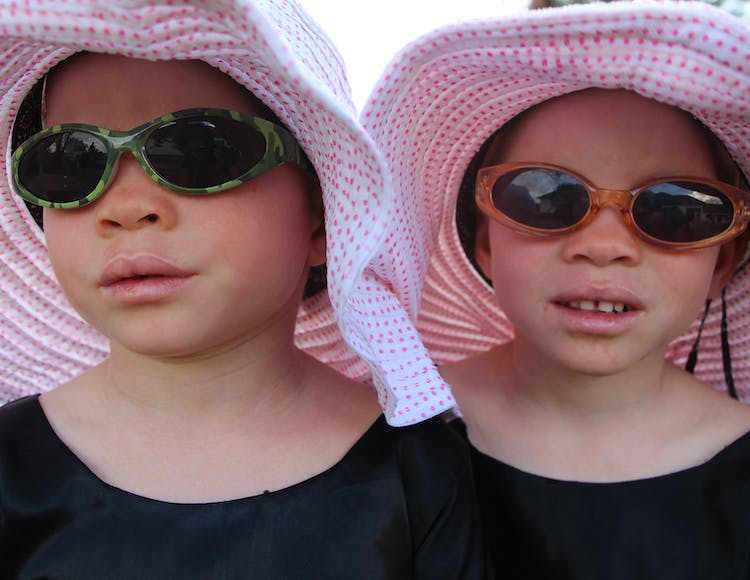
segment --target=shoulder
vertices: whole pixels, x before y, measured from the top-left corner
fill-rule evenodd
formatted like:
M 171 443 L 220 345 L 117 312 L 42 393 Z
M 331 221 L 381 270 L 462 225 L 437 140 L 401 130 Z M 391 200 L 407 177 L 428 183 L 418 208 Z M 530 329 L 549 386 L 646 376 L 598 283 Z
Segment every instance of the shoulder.
M 704 409 L 705 417 L 703 423 L 698 423 L 693 432 L 700 436 L 700 441 L 694 443 L 696 448 L 705 447 L 704 455 L 707 460 L 719 455 L 746 463 L 750 457 L 750 407 L 733 399 L 722 393 L 711 392 L 712 396 L 706 401 Z M 721 420 L 716 419 L 721 416 Z
M 0 498 L 0 504 L 4 502 L 11 491 L 25 489 L 27 493 L 37 489 L 36 483 L 45 478 L 47 474 L 57 469 L 60 464 L 49 460 L 60 455 L 57 451 L 56 443 L 38 400 L 38 396 L 34 395 L 13 401 L 0 407 Z
M 678 384 L 682 399 L 673 398 L 672 412 L 678 412 L 685 419 L 679 423 L 679 436 L 675 444 L 676 448 L 672 454 L 676 459 L 681 453 L 685 455 L 684 464 L 701 463 L 709 460 L 728 446 L 740 439 L 747 439 L 743 436 L 750 431 L 750 406 L 739 402 L 726 394 L 715 390 L 691 376 L 677 376 L 682 380 Z M 670 419 L 670 409 L 666 409 L 663 415 L 665 422 Z
M 441 415 L 412 425 L 400 427 L 385 426 L 388 433 L 388 437 L 399 448 L 402 453 L 411 453 L 420 455 L 444 457 L 446 460 L 457 459 L 468 457 L 468 447 L 458 432 L 450 426 Z
M 418 484 L 420 479 L 448 482 L 464 476 L 470 469 L 470 462 L 468 446 L 459 435 L 439 416 L 413 425 L 398 427 L 389 425 L 382 414 L 351 450 L 348 464 L 353 465 L 360 465 L 380 471 L 391 470 L 404 482 Z
M 55 474 L 59 475 L 70 462 L 66 448 L 57 437 L 48 421 L 40 403 L 38 395 L 32 395 L 6 404 L 0 407 L 0 484 L 9 477 L 18 480 L 23 479 L 30 480 Z
M 57 448 L 58 444 L 39 402 L 39 395 L 33 395 L 10 402 L 0 407 L 0 471 L 9 465 L 13 465 L 13 471 L 18 473 L 26 470 L 35 472 L 41 469 L 38 459 L 41 453 L 46 454 L 52 450 Z
M 412 426 L 388 428 L 398 453 L 399 477 L 410 528 L 410 535 L 413 545 L 420 546 L 416 567 L 424 571 L 416 576 L 428 578 L 442 577 L 442 573 L 453 576 L 443 558 L 446 550 L 460 558 L 452 564 L 461 565 L 460 552 L 466 557 L 464 573 L 470 568 L 476 571 L 477 576 L 468 575 L 463 577 L 482 577 L 482 542 L 479 536 L 479 517 L 470 456 L 468 446 L 457 431 L 439 416 Z
M 15 471 L 19 473 L 23 470 L 35 473 L 53 470 L 61 465 L 61 460 L 66 460 L 66 447 L 57 436 L 46 416 L 41 404 L 39 395 L 31 395 L 10 402 L 0 407 L 0 463 L 7 465 L 12 462 Z
M 35 425 L 42 423 L 43 415 L 38 400 L 39 395 L 32 395 L 12 401 L 0 406 L 0 442 L 7 442 L 22 435 Z
M 464 487 L 467 481 L 471 480 L 471 464 L 468 446 L 461 436 L 439 416 L 414 425 L 402 427 L 388 426 L 383 420 L 384 437 L 389 443 L 390 452 L 397 466 L 405 489 L 407 493 L 414 491 L 418 494 L 424 494 L 425 488 L 430 487 L 434 498 L 444 498 L 455 493 L 457 488 Z

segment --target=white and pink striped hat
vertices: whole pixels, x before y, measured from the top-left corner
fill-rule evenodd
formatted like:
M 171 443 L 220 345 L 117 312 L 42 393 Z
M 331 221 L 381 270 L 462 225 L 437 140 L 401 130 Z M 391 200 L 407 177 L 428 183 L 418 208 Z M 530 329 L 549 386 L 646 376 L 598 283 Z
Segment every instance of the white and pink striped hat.
M 512 328 L 494 299 L 493 291 L 473 267 L 462 247 L 456 227 L 457 196 L 468 165 L 482 144 L 504 123 L 537 103 L 568 93 L 592 87 L 627 89 L 690 112 L 719 137 L 746 176 L 750 175 L 750 27 L 742 21 L 703 2 L 633 2 L 574 5 L 446 26 L 421 37 L 403 49 L 384 71 L 363 111 L 361 120 L 387 157 L 401 210 L 399 214 L 411 233 L 411 269 L 422 277 L 411 286 L 412 290 L 424 282 L 417 328 L 436 363 L 461 359 L 512 339 Z M 695 374 L 701 379 L 750 403 L 750 270 L 743 261 L 721 300 L 715 300 L 707 311 L 700 339 Z M 700 318 L 669 348 L 668 357 L 683 366 L 688 362 L 701 326 Z M 421 301 L 417 290 L 408 298 L 411 304 Z
M 450 394 L 422 346 L 411 320 L 417 311 L 407 312 L 396 299 L 413 281 L 398 265 L 398 255 L 409 251 L 395 231 L 386 228 L 398 212 L 383 160 L 356 118 L 341 58 L 324 33 L 293 0 L 0 0 L 0 146 L 4 151 L 0 189 L 0 403 L 22 395 L 48 390 L 104 359 L 108 353 L 108 340 L 82 320 L 64 298 L 48 260 L 43 234 L 19 198 L 11 193 L 8 178 L 12 129 L 19 106 L 30 89 L 53 65 L 77 51 L 102 52 L 155 60 L 200 59 L 220 69 L 254 93 L 289 127 L 309 156 L 322 183 L 328 236 L 328 289 L 302 303 L 295 340 L 300 347 L 348 376 L 374 383 L 389 421 L 397 425 L 418 421 L 452 406 Z

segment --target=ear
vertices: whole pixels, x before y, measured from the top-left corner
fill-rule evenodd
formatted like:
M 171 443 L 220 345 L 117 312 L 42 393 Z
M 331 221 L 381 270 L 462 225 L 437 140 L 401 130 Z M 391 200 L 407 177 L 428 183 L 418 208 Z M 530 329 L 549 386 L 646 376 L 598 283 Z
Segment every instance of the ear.
M 748 243 L 748 231 L 733 240 L 721 246 L 712 278 L 708 296 L 710 298 L 717 298 L 720 294 L 723 288 L 728 284 L 732 277 L 738 264 L 743 257 L 746 251 Z
M 489 235 L 489 219 L 477 209 L 476 213 L 477 217 L 476 230 L 474 244 L 474 258 L 477 265 L 488 280 L 492 281 L 491 262 L 491 255 Z
M 322 265 L 326 262 L 326 236 L 322 190 L 316 178 L 314 185 L 310 189 L 312 225 L 311 240 L 307 263 L 310 267 Z

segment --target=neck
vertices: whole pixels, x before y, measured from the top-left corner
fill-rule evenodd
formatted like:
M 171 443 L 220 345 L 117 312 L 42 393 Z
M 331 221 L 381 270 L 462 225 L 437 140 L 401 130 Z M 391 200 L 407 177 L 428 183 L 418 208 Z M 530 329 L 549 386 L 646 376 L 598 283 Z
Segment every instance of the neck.
M 113 342 L 110 358 L 94 370 L 97 380 L 89 382 L 113 403 L 123 403 L 141 410 L 151 410 L 157 414 L 188 418 L 214 413 L 253 415 L 257 417 L 281 413 L 295 401 L 304 389 L 306 370 L 314 362 L 290 343 L 278 344 L 256 343 L 245 343 L 212 353 L 194 357 L 164 356 L 157 357 L 137 354 Z
M 610 426 L 614 416 L 625 418 L 648 409 L 653 409 L 665 394 L 666 384 L 665 375 L 673 368 L 665 363 L 662 352 L 653 353 L 636 364 L 624 367 L 616 372 L 606 374 L 573 370 L 562 365 L 540 364 L 541 356 L 521 343 L 513 342 L 499 353 L 499 376 L 504 378 L 502 388 L 511 403 L 528 411 L 547 413 L 566 419 L 586 420 L 594 423 L 601 421 Z

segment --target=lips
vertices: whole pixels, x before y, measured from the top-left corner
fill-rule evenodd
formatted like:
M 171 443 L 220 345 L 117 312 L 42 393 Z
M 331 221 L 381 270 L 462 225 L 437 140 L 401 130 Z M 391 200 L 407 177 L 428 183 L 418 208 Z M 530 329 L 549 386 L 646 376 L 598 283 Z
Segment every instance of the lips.
M 644 304 L 632 291 L 621 288 L 609 287 L 605 288 L 581 288 L 568 291 L 554 297 L 552 303 L 573 310 L 597 313 L 620 315 L 626 313 L 644 309 Z
M 141 255 L 128 257 L 118 257 L 110 261 L 106 266 L 99 279 L 99 285 L 105 288 L 113 286 L 123 282 L 159 278 L 171 279 L 191 277 L 192 273 L 188 272 L 161 258 L 150 255 Z
M 550 312 L 558 324 L 568 332 L 590 336 L 613 337 L 628 332 L 647 315 L 646 305 L 634 292 L 623 286 L 591 286 L 587 285 L 570 289 L 553 297 L 550 303 L 553 307 Z

